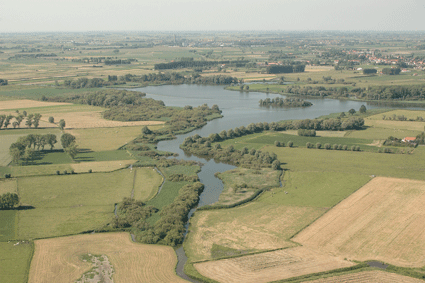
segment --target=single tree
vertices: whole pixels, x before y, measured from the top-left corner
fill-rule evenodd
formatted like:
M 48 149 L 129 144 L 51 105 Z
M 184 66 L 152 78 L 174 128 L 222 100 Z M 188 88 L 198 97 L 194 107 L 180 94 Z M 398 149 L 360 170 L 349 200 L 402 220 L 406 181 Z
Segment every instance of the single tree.
M 9 127 L 7 126 L 10 125 L 10 120 L 14 117 L 11 115 L 7 115 L 4 121 L 4 128 L 5 128 Z
M 366 113 L 366 109 L 365 105 L 361 105 L 361 106 L 359 110 L 360 113 Z
M 78 152 L 78 148 L 76 147 L 78 147 L 75 142 L 74 142 L 69 145 L 69 146 L 64 148 L 64 151 L 73 159 L 74 159 Z
M 39 122 L 42 116 L 41 114 L 37 113 L 35 114 L 34 114 L 33 118 L 33 122 L 34 128 L 36 128 L 37 129 L 39 125 Z
M 349 112 L 349 114 L 353 115 L 357 112 L 353 109 L 351 109 L 347 112 Z
M 59 122 L 59 128 L 62 130 L 65 128 L 66 124 L 64 119 L 61 119 Z
M 54 117 L 50 116 L 48 119 L 49 123 L 54 123 Z
M 46 134 L 45 137 L 46 142 L 49 146 L 50 144 L 50 150 L 52 150 L 54 146 L 57 142 L 57 138 L 56 135 L 52 134 Z
M 73 143 L 74 143 L 76 138 L 72 135 L 68 133 L 64 133 L 61 137 L 61 142 L 62 146 L 64 149 L 68 147 Z

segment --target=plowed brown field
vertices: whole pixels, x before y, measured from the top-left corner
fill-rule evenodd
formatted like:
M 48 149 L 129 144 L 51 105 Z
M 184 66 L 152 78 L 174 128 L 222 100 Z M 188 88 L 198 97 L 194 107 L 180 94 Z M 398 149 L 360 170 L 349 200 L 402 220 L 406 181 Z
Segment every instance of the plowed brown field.
M 254 282 L 256 283 L 273 281 L 302 275 L 312 273 L 347 267 L 354 265 L 353 263 L 342 259 L 324 254 L 320 254 L 304 247 L 298 247 L 287 249 L 229 259 L 199 263 L 194 265 L 197 270 L 204 276 L 211 278 L 220 282 L 242 282 L 247 283 Z
M 425 265 L 425 209 L 425 181 L 377 177 L 346 199 L 340 203 L 296 236 L 293 240 L 313 249 L 319 251 L 362 261 L 374 259 L 400 266 L 413 267 L 420 267 Z
M 115 283 L 164 282 L 187 282 L 176 275 L 174 269 L 177 262 L 177 258 L 174 251 L 171 247 L 152 245 L 144 245 L 131 242 L 129 233 L 104 233 L 91 235 L 87 234 L 67 237 L 39 240 L 35 241 L 35 251 L 33 259 L 31 263 L 29 281 L 31 283 L 73 282 L 92 267 L 91 263 L 83 262 L 79 257 L 87 253 L 102 255 L 106 255 L 109 259 L 114 269 L 115 273 L 113 277 Z

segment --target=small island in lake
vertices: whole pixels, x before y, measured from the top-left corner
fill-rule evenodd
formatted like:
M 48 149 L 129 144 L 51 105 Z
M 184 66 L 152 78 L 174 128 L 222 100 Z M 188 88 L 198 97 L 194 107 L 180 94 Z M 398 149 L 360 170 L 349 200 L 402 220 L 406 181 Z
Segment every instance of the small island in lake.
M 277 98 L 269 99 L 271 98 L 267 98 L 264 100 L 260 99 L 259 104 L 260 106 L 271 107 L 269 106 L 276 107 L 308 107 L 314 105 L 310 102 L 304 100 L 300 98 L 285 98 L 275 97 Z

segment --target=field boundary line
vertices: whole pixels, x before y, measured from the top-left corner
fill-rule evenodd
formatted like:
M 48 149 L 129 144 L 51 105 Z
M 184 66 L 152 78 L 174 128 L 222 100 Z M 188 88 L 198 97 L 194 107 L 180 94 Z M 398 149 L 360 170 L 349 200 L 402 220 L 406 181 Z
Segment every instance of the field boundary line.
M 311 223 L 304 227 L 289 238 L 290 242 L 294 240 L 291 240 L 304 230 L 310 226 L 314 223 L 320 218 L 327 214 L 328 213 L 336 206 L 349 197 L 356 192 L 369 183 L 375 178 L 378 176 L 374 176 L 376 177 L 370 177 L 369 181 L 364 184 L 360 187 L 354 191 L 349 195 L 345 198 L 341 200 L 331 207 L 325 212 L 312 221 Z M 297 242 L 294 241 L 296 244 Z

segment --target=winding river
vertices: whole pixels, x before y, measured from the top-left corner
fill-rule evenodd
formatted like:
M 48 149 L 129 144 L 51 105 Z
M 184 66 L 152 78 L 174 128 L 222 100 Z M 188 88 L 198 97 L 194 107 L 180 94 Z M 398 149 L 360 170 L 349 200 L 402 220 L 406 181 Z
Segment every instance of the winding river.
M 344 100 L 322 99 L 308 99 L 314 105 L 307 108 L 265 108 L 259 106 L 259 99 L 272 98 L 280 95 L 254 92 L 242 92 L 225 90 L 222 86 L 180 85 L 166 85 L 164 86 L 137 88 L 136 90 L 147 93 L 147 97 L 164 101 L 165 105 L 182 107 L 190 105 L 195 107 L 204 104 L 211 106 L 217 104 L 222 111 L 223 118 L 210 121 L 205 127 L 183 135 L 179 135 L 177 139 L 158 142 L 158 150 L 177 153 L 179 159 L 199 161 L 204 164 L 198 174 L 200 180 L 205 186 L 204 191 L 200 196 L 199 207 L 216 202 L 223 188 L 223 183 L 213 175 L 217 172 L 223 172 L 235 168 L 234 166 L 185 154 L 179 147 L 186 137 L 198 134 L 204 137 L 210 134 L 241 126 L 246 126 L 251 123 L 278 121 L 292 119 L 311 119 L 332 113 L 345 112 L 352 108 L 357 111 L 363 103 L 368 109 L 379 108 L 389 108 L 375 106 L 362 102 Z M 191 282 L 199 282 L 190 278 L 182 271 L 187 258 L 182 247 L 176 251 L 178 258 L 178 263 L 176 271 L 179 276 Z M 193 214 L 194 210 L 191 210 L 189 217 Z

